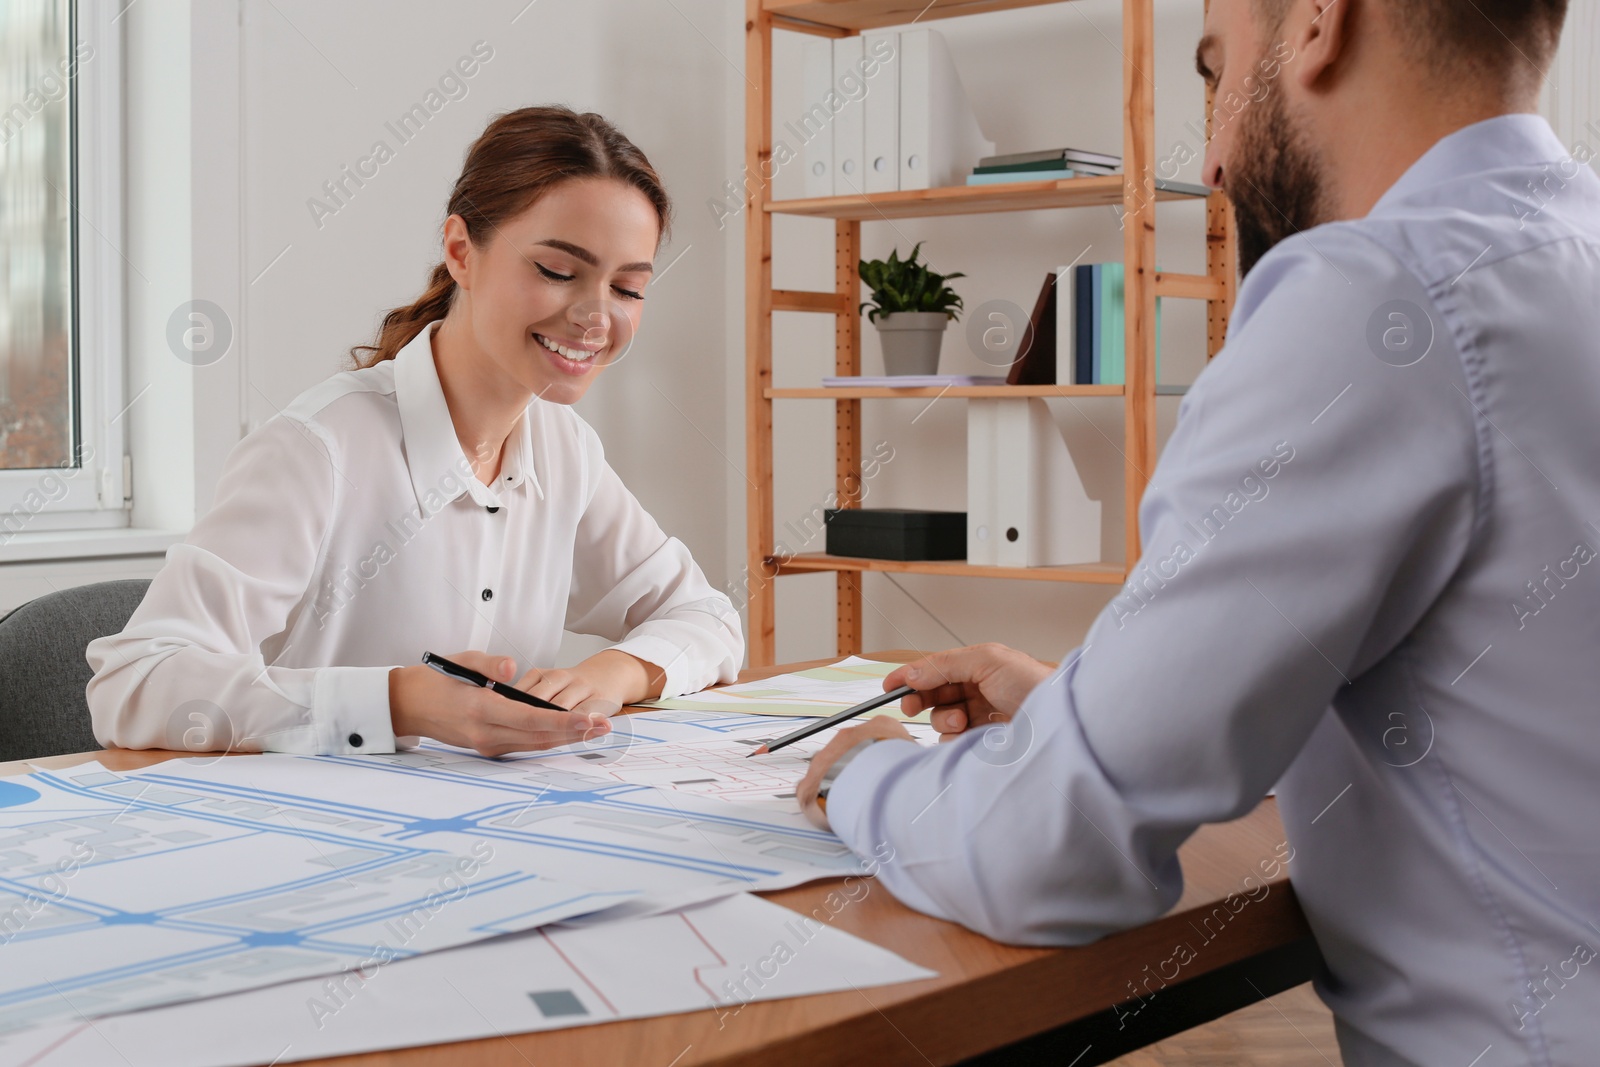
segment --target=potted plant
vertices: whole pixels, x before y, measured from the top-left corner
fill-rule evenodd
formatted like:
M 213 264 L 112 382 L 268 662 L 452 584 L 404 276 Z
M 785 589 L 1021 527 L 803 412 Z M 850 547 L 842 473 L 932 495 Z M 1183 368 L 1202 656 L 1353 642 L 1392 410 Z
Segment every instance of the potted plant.
M 933 272 L 919 259 L 920 241 L 904 261 L 895 249 L 887 260 L 861 261 L 859 268 L 862 281 L 871 289 L 871 300 L 860 305 L 879 332 L 887 375 L 929 375 L 937 373 L 944 330 L 963 307 L 962 299 L 946 283 L 951 279 L 965 277 L 961 272 L 943 275 Z

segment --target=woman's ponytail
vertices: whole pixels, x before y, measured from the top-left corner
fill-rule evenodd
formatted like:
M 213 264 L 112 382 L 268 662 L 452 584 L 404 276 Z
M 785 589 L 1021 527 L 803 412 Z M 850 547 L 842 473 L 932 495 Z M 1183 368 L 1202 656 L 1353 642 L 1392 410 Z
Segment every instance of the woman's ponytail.
M 411 305 L 393 309 L 385 314 L 374 344 L 354 346 L 350 354 L 357 367 L 365 368 L 393 358 L 423 330 L 426 325 L 447 315 L 457 287 L 446 264 L 440 263 L 433 269 L 427 290 Z

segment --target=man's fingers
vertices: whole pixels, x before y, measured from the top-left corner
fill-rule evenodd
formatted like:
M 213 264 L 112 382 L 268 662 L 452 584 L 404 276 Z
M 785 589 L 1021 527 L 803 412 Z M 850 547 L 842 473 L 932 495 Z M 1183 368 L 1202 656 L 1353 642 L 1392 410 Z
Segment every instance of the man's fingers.
M 860 727 L 849 727 L 836 732 L 826 745 L 811 758 L 810 765 L 797 788 L 797 798 L 803 805 L 806 800 L 815 796 L 822 775 L 833 762 L 860 739 L 853 734 Z
M 929 708 L 958 705 L 966 701 L 972 694 L 967 685 L 951 684 L 916 693 L 903 699 L 901 704 L 903 713 L 909 717 Z
M 938 708 L 930 717 L 931 723 L 937 732 L 943 734 L 959 734 L 968 728 L 969 716 L 964 706 Z
M 988 658 L 984 653 L 985 646 L 973 646 L 934 653 L 895 672 L 895 676 L 900 676 L 896 684 L 910 685 L 923 692 L 976 680 L 979 668 Z

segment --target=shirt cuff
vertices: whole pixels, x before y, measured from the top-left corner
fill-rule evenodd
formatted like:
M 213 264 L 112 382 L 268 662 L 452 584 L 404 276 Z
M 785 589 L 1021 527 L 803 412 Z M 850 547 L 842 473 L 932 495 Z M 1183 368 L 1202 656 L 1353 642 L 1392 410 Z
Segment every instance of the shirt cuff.
M 375 754 L 394 753 L 396 746 L 389 705 L 388 684 L 389 667 L 330 667 L 317 670 L 312 712 L 318 754 Z
M 652 634 L 638 634 L 629 637 L 610 648 L 635 657 L 661 669 L 665 675 L 662 693 L 662 698 L 680 695 L 687 691 L 685 679 L 693 676 L 694 665 L 690 661 L 690 653 L 674 642 Z
M 871 811 L 880 788 L 903 767 L 916 760 L 925 749 L 914 741 L 879 740 L 855 756 L 839 775 L 829 790 L 826 809 L 829 823 L 834 833 L 859 856 L 872 856 L 882 842 L 866 840 L 872 834 Z

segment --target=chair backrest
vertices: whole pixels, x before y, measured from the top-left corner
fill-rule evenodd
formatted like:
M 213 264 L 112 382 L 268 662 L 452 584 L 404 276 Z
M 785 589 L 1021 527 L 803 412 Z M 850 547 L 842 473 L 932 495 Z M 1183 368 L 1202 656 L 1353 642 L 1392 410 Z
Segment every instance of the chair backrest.
M 22 605 L 0 619 L 0 760 L 14 760 L 99 749 L 92 730 L 85 688 L 92 675 L 85 656 L 86 645 L 93 639 L 122 631 L 150 585 L 148 578 L 102 582 L 53 592 Z

